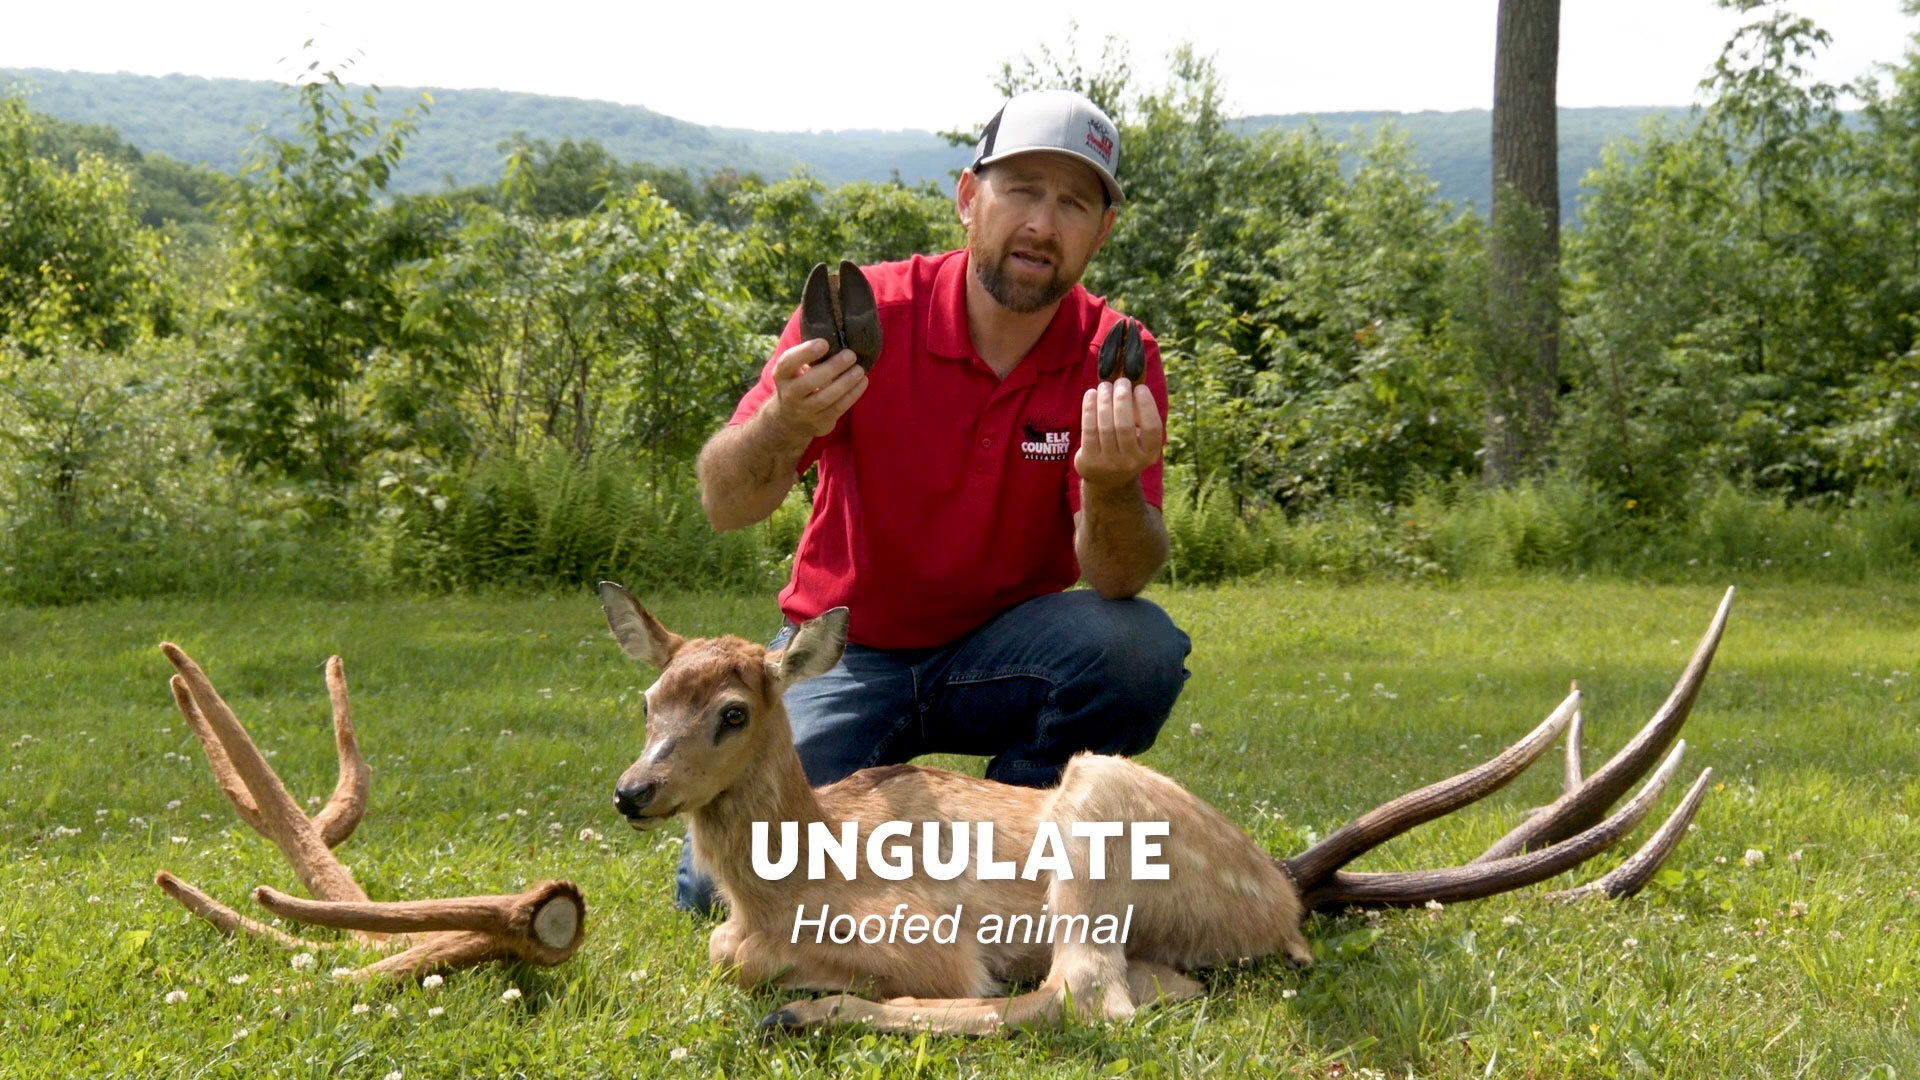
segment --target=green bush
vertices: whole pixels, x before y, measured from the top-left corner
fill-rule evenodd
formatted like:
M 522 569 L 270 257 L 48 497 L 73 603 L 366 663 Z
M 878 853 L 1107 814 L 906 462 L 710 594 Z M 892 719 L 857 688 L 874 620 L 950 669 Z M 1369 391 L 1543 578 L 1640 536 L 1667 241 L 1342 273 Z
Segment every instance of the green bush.
M 425 589 L 485 586 L 541 587 L 590 584 L 610 578 L 633 587 L 768 589 L 772 585 L 780 557 L 764 529 L 716 534 L 704 517 L 696 488 L 686 483 L 660 483 L 645 462 L 598 457 L 583 464 L 556 447 L 532 461 L 504 458 L 486 459 L 447 496 L 436 496 L 395 483 L 372 549 L 382 575 L 394 582 Z

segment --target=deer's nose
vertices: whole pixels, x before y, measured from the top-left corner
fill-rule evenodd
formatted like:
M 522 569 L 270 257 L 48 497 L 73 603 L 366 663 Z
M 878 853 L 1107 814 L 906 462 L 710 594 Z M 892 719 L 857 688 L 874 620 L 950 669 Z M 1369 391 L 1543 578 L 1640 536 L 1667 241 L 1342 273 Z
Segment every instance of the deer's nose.
M 629 818 L 639 817 L 653 800 L 659 789 L 658 781 L 635 784 L 622 784 L 616 787 L 615 804 L 620 813 Z

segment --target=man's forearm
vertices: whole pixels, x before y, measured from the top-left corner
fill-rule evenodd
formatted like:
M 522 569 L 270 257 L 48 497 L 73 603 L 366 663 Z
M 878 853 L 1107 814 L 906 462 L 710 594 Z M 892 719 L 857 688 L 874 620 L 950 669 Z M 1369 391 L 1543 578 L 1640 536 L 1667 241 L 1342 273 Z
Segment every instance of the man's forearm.
M 723 428 L 708 441 L 700 454 L 697 467 L 704 511 L 716 531 L 726 531 L 752 525 L 767 518 L 777 509 L 797 480 L 796 468 L 809 442 L 804 433 L 797 436 L 783 427 L 773 413 L 777 403 L 770 402 L 745 423 Z
M 1145 501 L 1137 481 L 1109 489 L 1082 483 L 1082 503 L 1075 530 L 1075 547 L 1083 578 L 1104 597 L 1114 600 L 1133 596 L 1142 590 L 1168 559 L 1169 542 L 1160 511 Z

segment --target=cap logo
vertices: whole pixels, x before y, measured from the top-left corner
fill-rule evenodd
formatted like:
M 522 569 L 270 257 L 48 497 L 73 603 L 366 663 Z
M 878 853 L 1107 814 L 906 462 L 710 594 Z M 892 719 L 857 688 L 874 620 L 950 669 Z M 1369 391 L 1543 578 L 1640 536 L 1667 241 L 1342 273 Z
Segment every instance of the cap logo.
M 1086 144 L 1098 152 L 1103 161 L 1110 161 L 1113 153 L 1113 140 L 1104 131 L 1098 121 L 1089 119 L 1088 124 L 1089 129 L 1086 136 Z

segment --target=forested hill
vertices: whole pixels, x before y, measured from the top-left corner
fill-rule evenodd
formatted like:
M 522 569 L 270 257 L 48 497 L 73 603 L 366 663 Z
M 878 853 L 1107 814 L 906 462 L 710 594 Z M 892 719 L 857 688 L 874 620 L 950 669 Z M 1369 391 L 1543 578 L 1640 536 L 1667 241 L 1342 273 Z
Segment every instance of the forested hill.
M 503 160 L 497 145 L 518 130 L 538 139 L 595 139 L 617 158 L 701 174 L 729 168 L 778 178 L 805 164 L 831 185 L 857 179 L 947 182 L 967 154 L 928 131 L 851 131 L 780 133 L 710 127 L 684 122 L 638 106 L 503 91 L 432 89 L 433 104 L 396 177 L 395 188 L 410 191 L 492 182 Z M 159 77 L 0 68 L 0 89 L 26 88 L 32 109 L 72 122 L 112 125 L 133 145 L 225 171 L 235 170 L 257 124 L 282 133 L 289 98 L 277 83 L 182 76 Z M 1245 131 L 1272 126 L 1294 128 L 1316 123 L 1331 134 L 1370 133 L 1388 120 L 1404 130 L 1447 201 L 1485 206 L 1489 181 L 1488 112 L 1286 114 L 1250 117 L 1239 121 Z M 1677 108 L 1562 109 L 1561 130 L 1562 191 L 1569 208 L 1580 177 L 1599 160 L 1601 146 L 1617 137 L 1634 135 L 1648 116 L 1685 114 Z M 383 114 L 395 116 L 422 98 L 420 88 L 386 87 L 380 99 Z
M 1238 128 L 1245 133 L 1273 126 L 1290 130 L 1317 124 L 1322 131 L 1347 139 L 1354 131 L 1369 137 L 1387 123 L 1406 133 L 1414 145 L 1417 159 L 1438 185 L 1440 197 L 1460 206 L 1469 202 L 1484 210 L 1489 202 L 1491 186 L 1490 134 L 1492 117 L 1487 109 L 1444 112 L 1347 112 L 1253 116 L 1238 120 Z M 1649 121 L 1664 120 L 1677 128 L 1690 112 L 1685 107 L 1598 107 L 1559 109 L 1559 174 L 1563 221 L 1572 222 L 1580 182 L 1587 172 L 1599 165 L 1604 146 L 1618 139 L 1636 137 Z

